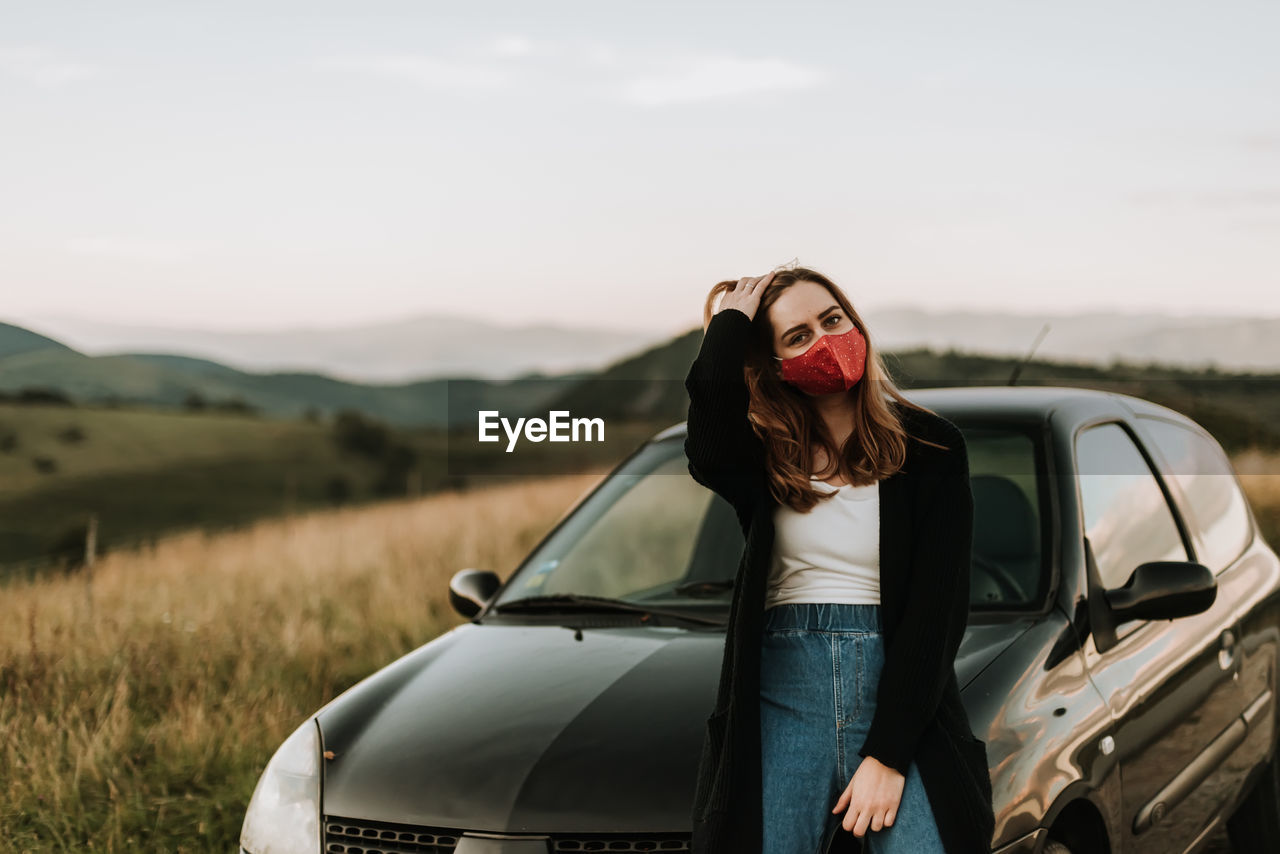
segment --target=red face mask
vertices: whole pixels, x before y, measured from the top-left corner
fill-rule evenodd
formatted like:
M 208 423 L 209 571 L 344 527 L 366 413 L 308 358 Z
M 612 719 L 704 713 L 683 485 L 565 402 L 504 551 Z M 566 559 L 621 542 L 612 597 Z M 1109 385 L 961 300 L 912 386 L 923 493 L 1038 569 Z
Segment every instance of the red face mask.
M 863 377 L 866 353 L 866 340 L 856 326 L 845 333 L 823 335 L 802 354 L 788 359 L 773 356 L 782 362 L 780 375 L 782 380 L 788 382 L 810 394 L 826 394 L 849 390 Z

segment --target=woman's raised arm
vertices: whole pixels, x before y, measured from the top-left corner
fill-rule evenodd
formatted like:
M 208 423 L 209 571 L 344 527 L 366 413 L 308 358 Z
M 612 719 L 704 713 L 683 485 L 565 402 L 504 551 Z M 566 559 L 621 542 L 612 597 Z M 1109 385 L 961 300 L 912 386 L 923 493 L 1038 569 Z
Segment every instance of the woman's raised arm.
M 749 392 L 743 374 L 745 356 L 752 329 L 752 319 L 738 308 L 723 308 L 710 319 L 697 357 L 691 367 L 684 383 L 690 399 L 687 421 L 687 436 L 684 444 L 689 470 L 694 479 L 728 500 L 743 518 L 748 514 L 755 491 L 765 485 L 765 458 L 763 444 L 748 421 Z

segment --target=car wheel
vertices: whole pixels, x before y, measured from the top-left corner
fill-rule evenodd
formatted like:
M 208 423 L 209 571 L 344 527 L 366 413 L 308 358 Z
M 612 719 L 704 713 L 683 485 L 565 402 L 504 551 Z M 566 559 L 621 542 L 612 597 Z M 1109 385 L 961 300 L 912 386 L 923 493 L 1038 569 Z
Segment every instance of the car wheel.
M 1057 840 L 1050 839 L 1043 850 L 1042 854 L 1073 854 L 1072 850 L 1065 844 Z
M 1266 766 L 1261 776 L 1246 799 L 1228 821 L 1228 835 L 1233 846 L 1240 851 L 1280 851 L 1280 752 L 1277 752 Z

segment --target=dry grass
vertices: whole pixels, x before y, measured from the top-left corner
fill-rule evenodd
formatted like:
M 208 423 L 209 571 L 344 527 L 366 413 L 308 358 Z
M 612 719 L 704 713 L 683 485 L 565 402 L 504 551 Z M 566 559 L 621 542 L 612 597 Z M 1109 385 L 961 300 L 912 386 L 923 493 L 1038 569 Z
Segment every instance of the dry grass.
M 358 680 L 463 620 L 448 606 L 447 581 L 461 567 L 490 568 L 505 577 L 563 511 L 601 477 L 592 473 L 432 496 L 419 500 L 312 514 L 217 536 L 183 534 L 146 551 L 110 554 L 95 567 L 91 585 L 81 578 L 55 578 L 3 590 L 6 619 L 0 623 L 0 851 L 233 851 L 245 807 L 258 774 L 275 747 L 307 715 Z
M 1264 537 L 1274 549 L 1280 550 L 1280 454 L 1252 450 L 1233 457 L 1232 462 L 1258 521 Z

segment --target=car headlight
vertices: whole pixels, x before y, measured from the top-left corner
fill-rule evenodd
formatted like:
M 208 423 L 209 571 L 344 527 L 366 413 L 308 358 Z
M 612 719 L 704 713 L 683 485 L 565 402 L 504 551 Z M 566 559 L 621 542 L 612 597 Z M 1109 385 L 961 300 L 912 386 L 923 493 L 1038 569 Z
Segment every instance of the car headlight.
M 240 846 L 251 854 L 318 854 L 321 850 L 319 813 L 320 807 L 320 746 L 317 721 L 313 717 L 297 728 L 281 745 L 270 760 L 258 781 L 246 812 L 240 836 Z

